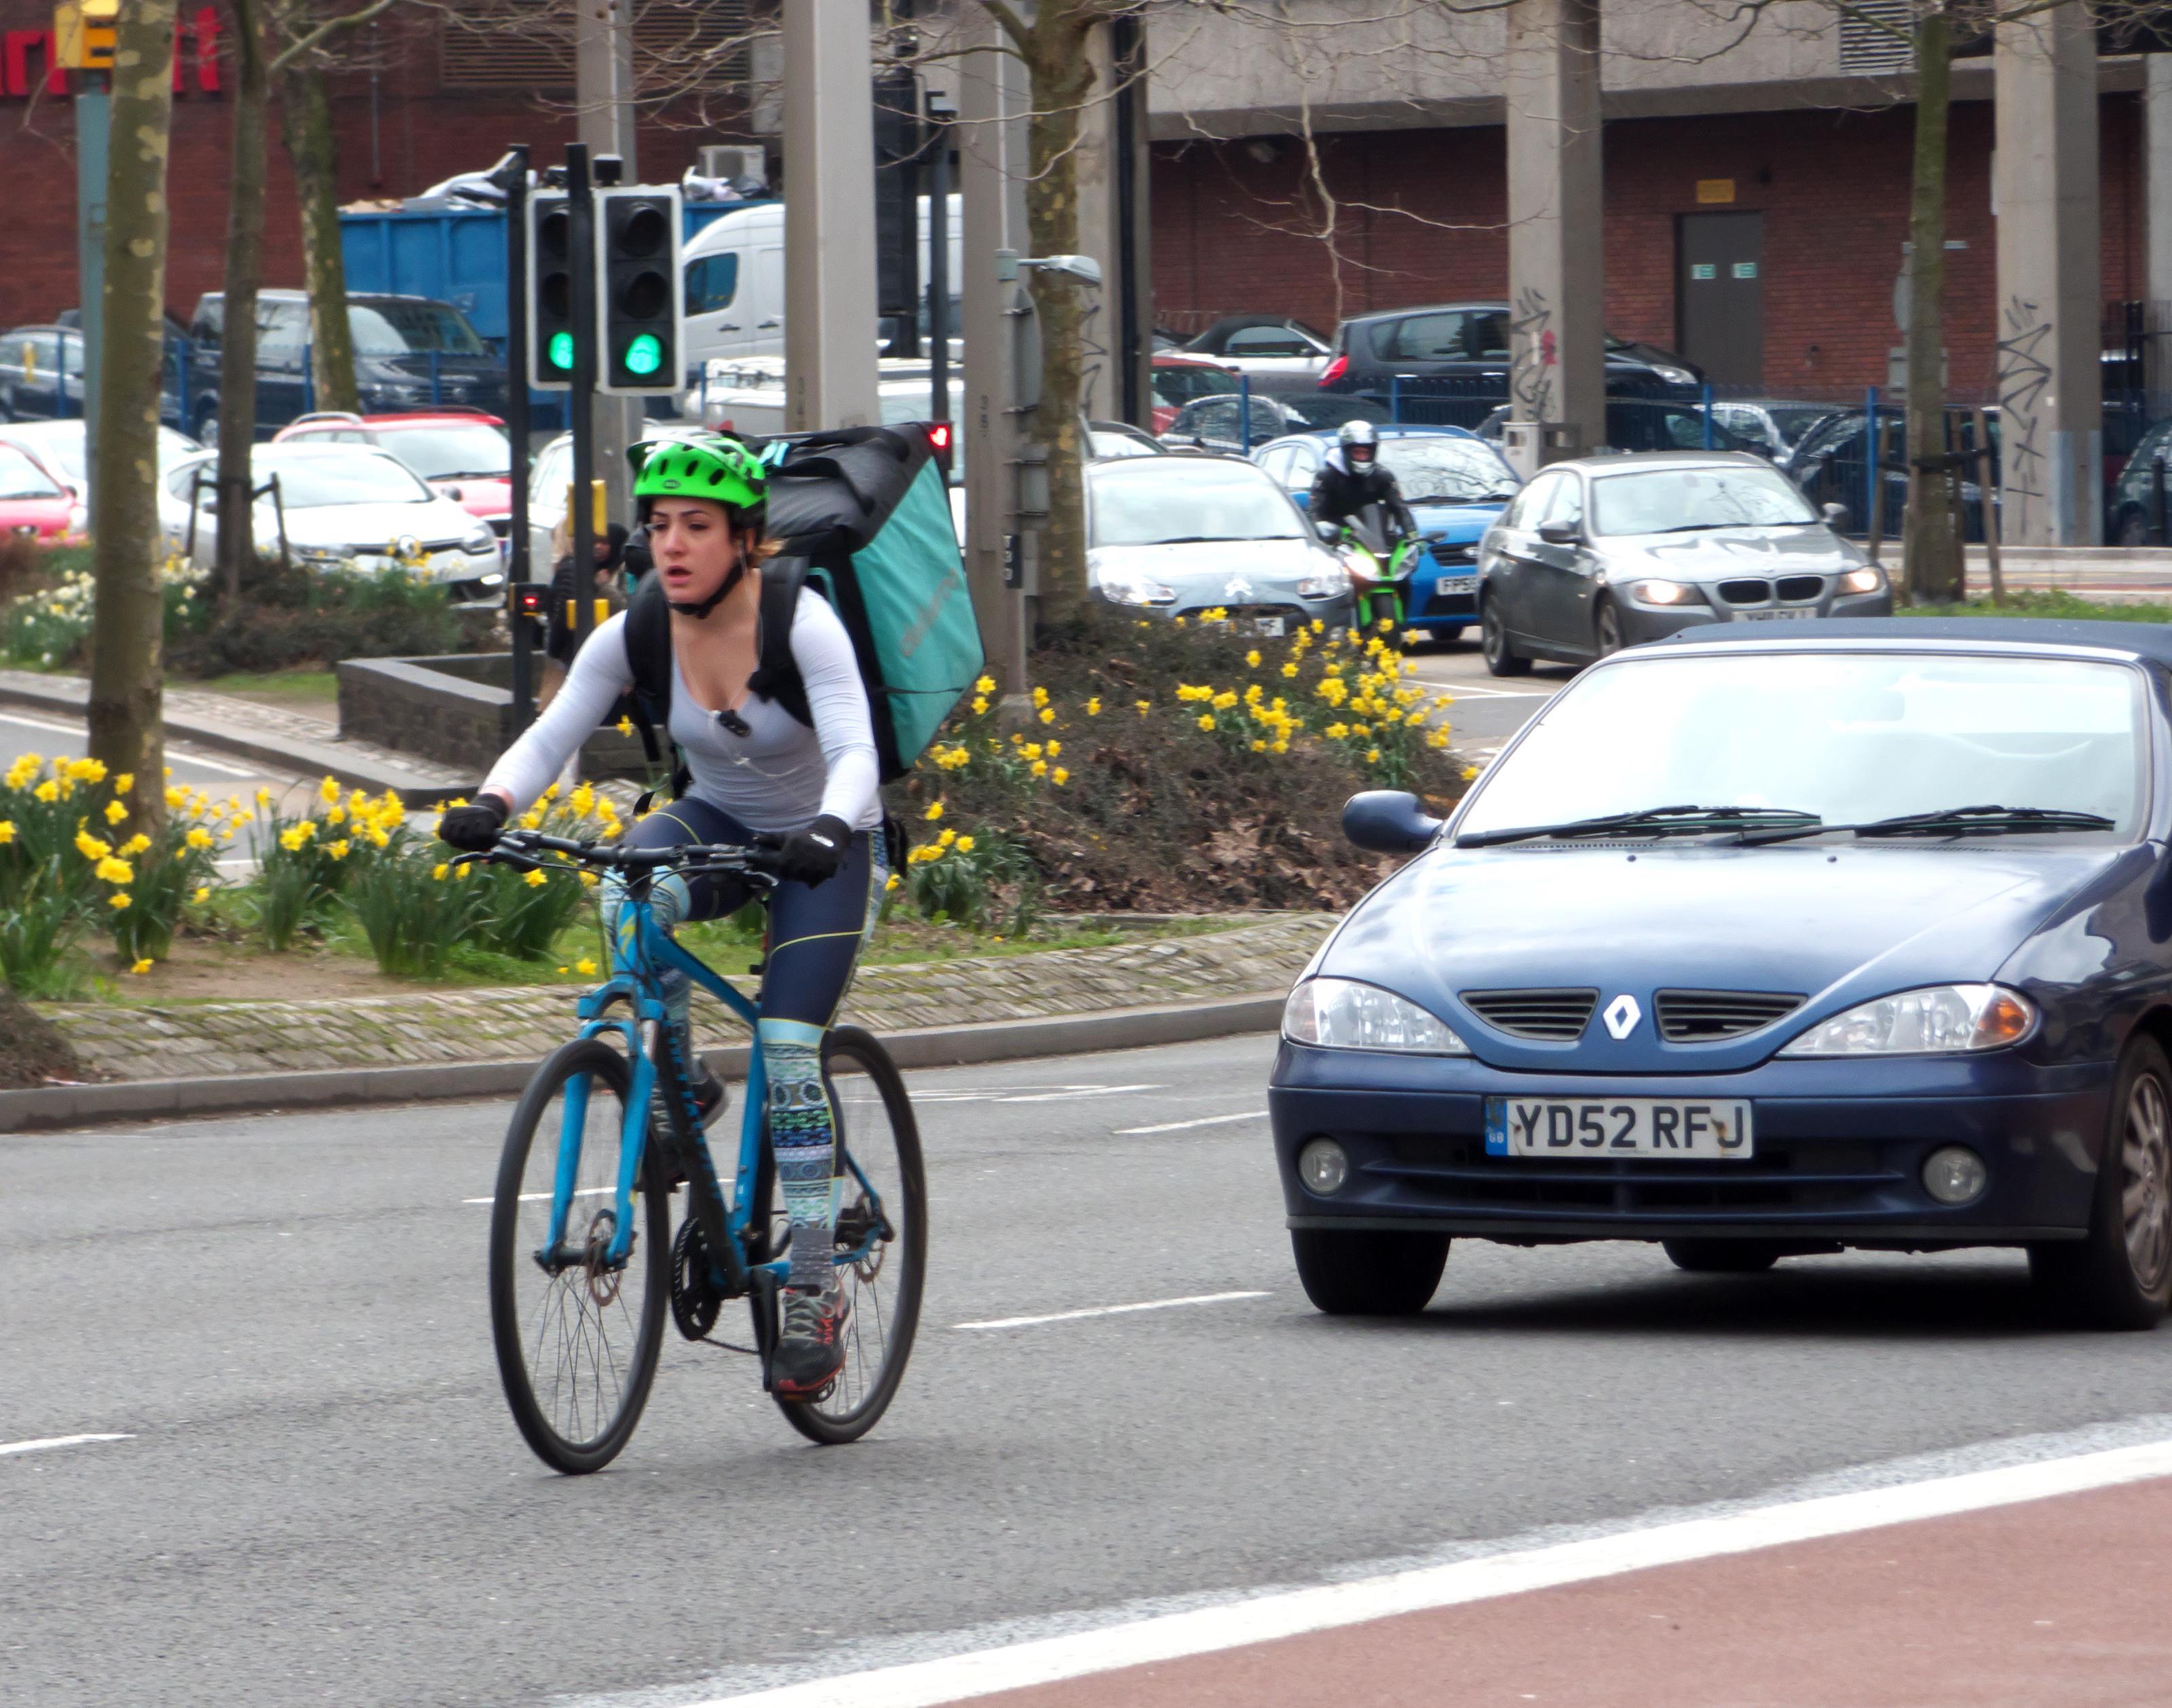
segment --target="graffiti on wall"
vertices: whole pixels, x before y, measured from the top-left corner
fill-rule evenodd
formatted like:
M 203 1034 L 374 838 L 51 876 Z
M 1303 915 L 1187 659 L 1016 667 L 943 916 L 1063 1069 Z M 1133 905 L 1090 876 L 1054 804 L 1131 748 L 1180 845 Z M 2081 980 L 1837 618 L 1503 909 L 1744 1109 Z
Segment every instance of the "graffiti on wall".
M 1509 327 L 1511 357 L 1509 379 L 1512 418 L 1526 421 L 1553 420 L 1559 355 L 1553 309 L 1544 293 L 1528 285 L 1519 292 L 1513 305 Z
M 2002 336 L 1997 346 L 1997 394 L 2001 413 L 2001 453 L 2003 483 L 2002 532 L 2009 539 L 2025 542 L 2040 523 L 2040 508 L 2046 502 L 2047 462 L 2040 405 L 2051 381 L 2052 370 L 2048 357 L 2054 327 L 2038 303 L 2017 293 L 2008 297 L 2002 314 Z

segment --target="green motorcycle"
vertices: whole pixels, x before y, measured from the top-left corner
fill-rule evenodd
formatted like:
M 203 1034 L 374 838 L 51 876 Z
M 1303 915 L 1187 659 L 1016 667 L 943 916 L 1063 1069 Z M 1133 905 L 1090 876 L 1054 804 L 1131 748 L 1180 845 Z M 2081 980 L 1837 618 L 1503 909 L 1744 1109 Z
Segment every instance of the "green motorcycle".
M 1352 580 L 1354 594 L 1353 623 L 1362 631 L 1384 620 L 1399 631 L 1406 621 L 1406 595 L 1423 548 L 1421 539 L 1401 528 L 1382 505 L 1368 505 L 1343 521 L 1331 540 Z

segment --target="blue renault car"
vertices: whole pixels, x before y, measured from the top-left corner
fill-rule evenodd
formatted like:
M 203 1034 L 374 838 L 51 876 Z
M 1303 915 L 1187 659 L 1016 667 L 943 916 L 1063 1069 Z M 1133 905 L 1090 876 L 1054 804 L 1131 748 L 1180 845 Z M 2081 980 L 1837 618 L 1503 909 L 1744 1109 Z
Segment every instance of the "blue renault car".
M 1415 856 L 1347 916 L 1290 994 L 1270 1095 L 1276 1153 L 1300 1279 L 1327 1313 L 1412 1313 L 1430 1300 L 1455 1237 L 1527 1245 L 1599 1239 L 1655 1241 L 1685 1270 L 1749 1272 L 1802 1253 L 2018 1246 L 2046 1298 L 2072 1319 L 2107 1328 L 2154 1325 L 2172 1290 L 2172 632 L 2148 625 L 1950 620 L 1819 620 L 1771 630 L 1710 628 L 1614 654 L 1561 691 L 1441 823 L 1411 795 L 1374 791 L 1349 803 L 1344 830 L 1362 848 Z
M 1379 428 L 1380 463 L 1394 473 L 1424 537 L 1427 549 L 1411 577 L 1407 623 L 1439 641 L 1453 640 L 1478 620 L 1477 549 L 1480 540 L 1519 490 L 1519 479 L 1496 448 L 1460 427 L 1382 426 Z M 1286 436 L 1258 448 L 1251 458 L 1286 488 L 1302 509 L 1308 508 L 1311 485 L 1338 436 L 1332 429 Z

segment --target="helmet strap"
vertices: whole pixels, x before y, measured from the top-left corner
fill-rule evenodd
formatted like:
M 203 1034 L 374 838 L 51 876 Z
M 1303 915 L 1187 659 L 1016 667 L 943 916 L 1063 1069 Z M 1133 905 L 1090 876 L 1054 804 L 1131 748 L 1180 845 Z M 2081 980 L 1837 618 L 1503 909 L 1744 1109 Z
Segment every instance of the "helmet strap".
M 734 592 L 745 573 L 745 561 L 743 555 L 715 591 L 704 599 L 698 601 L 666 600 L 672 613 L 698 620 L 704 619 Z

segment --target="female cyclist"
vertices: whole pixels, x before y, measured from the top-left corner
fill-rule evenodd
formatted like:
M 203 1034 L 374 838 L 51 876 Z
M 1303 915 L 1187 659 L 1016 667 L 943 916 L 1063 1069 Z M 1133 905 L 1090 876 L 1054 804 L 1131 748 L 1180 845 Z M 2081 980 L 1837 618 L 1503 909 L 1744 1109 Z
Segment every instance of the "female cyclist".
M 888 876 L 870 710 L 847 630 L 820 594 L 802 591 L 788 636 L 812 724 L 749 690 L 760 654 L 761 564 L 777 549 L 764 537 L 766 470 L 739 440 L 723 437 L 643 445 L 634 491 L 669 615 L 673 675 L 669 725 L 692 781 L 686 794 L 637 821 L 626 839 L 630 846 L 750 842 L 758 832 L 780 841 L 758 1034 L 769 1089 L 771 1141 L 792 1233 L 781 1336 L 771 1371 L 775 1391 L 784 1399 L 817 1397 L 842 1366 L 844 1314 L 832 1264 L 839 1182 L 834 1114 L 820 1069 L 822 1042 L 850 983 L 860 949 L 877 916 Z M 536 797 L 635 680 L 621 614 L 598 626 L 550 706 L 497 762 L 471 803 L 446 811 L 438 833 L 453 846 L 481 851 Z M 664 927 L 734 912 L 748 899 L 743 885 L 671 876 L 655 886 L 652 908 Z M 666 991 L 684 1060 L 697 1064 L 688 1029 L 691 982 L 673 974 Z M 607 937 L 617 953 L 620 889 L 607 884 L 601 895 Z M 697 1088 L 705 1120 L 722 1099 L 723 1089 L 701 1065 Z

